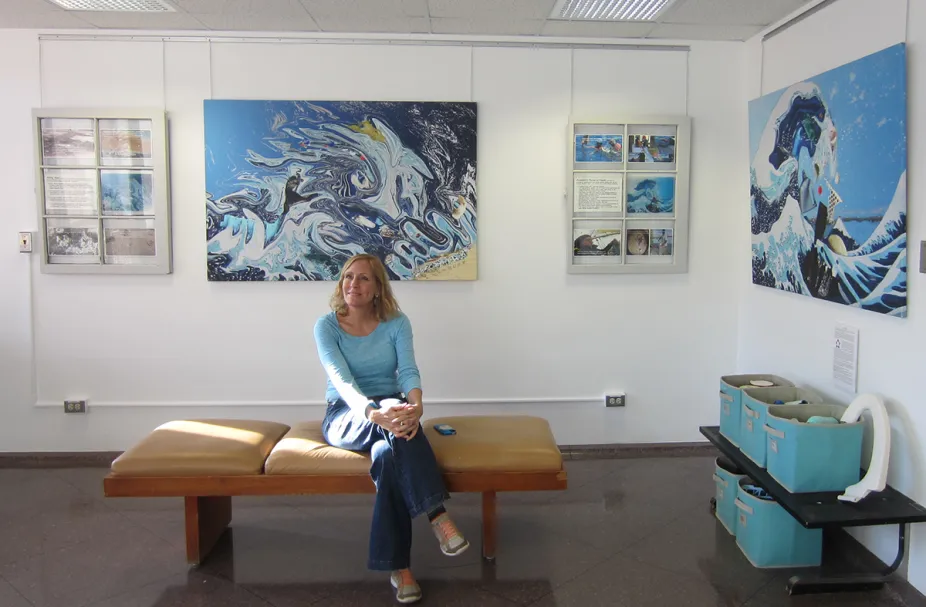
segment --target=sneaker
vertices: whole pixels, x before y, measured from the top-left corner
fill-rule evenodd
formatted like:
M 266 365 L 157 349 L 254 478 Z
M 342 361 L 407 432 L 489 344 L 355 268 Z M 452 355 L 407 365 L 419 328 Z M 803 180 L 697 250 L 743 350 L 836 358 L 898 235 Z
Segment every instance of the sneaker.
M 431 522 L 432 529 L 440 543 L 440 548 L 443 553 L 448 556 L 455 556 L 464 552 L 469 546 L 469 542 L 464 538 L 447 513 L 443 513 Z
M 401 603 L 405 604 L 417 602 L 422 598 L 421 590 L 408 568 L 397 571 L 393 571 L 390 576 L 391 586 L 396 589 L 396 600 Z

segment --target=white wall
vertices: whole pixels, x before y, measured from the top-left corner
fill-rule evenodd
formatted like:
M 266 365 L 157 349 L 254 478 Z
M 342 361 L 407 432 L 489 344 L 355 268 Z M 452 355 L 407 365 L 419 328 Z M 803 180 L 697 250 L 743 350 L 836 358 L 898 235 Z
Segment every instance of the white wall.
M 0 130 L 7 138 L 0 150 L 6 196 L 0 197 L 0 269 L 5 281 L 0 303 L 0 451 L 122 450 L 161 421 L 182 416 L 255 417 L 289 422 L 321 418 L 324 381 L 312 340 L 312 324 L 325 310 L 332 283 L 210 283 L 206 280 L 202 101 L 206 98 L 278 98 L 475 100 L 479 104 L 478 195 L 479 281 L 397 283 L 399 301 L 413 320 L 429 415 L 528 412 L 549 418 L 560 444 L 699 441 L 698 425 L 716 423 L 716 379 L 736 366 L 736 302 L 727 284 L 735 263 L 721 234 L 735 233 L 739 195 L 729 184 L 730 167 L 746 167 L 741 44 L 695 42 L 691 53 L 519 48 L 249 43 L 109 40 L 39 40 L 36 31 L 5 32 L 0 39 Z M 163 277 L 41 275 L 38 260 L 16 252 L 16 231 L 35 228 L 30 108 L 41 106 L 166 105 L 170 121 L 175 272 Z M 693 122 L 689 274 L 665 276 L 575 276 L 566 274 L 563 146 L 569 112 L 601 120 L 624 113 L 684 113 L 687 107 Z M 90 414 L 66 417 L 59 403 L 65 398 L 88 398 Z M 628 393 L 626 409 L 604 409 L 603 395 L 618 388 Z
M 926 237 L 926 216 L 919 212 L 922 189 L 916 177 L 926 165 L 926 128 L 921 111 L 926 70 L 918 44 L 926 42 L 926 5 L 911 1 L 907 30 L 907 0 L 840 0 L 765 43 L 763 64 L 760 38 L 747 42 L 748 68 L 748 100 L 760 96 L 758 75 L 764 72 L 764 94 L 903 41 L 909 30 L 908 49 L 908 210 L 908 319 L 896 319 L 752 285 L 748 263 L 738 269 L 736 281 L 741 287 L 739 312 L 738 367 L 741 372 L 774 372 L 821 392 L 846 405 L 853 397 L 837 390 L 831 381 L 833 335 L 836 322 L 844 322 L 859 328 L 858 392 L 879 392 L 886 398 L 893 427 L 889 483 L 919 502 L 926 502 L 926 446 L 926 410 L 923 406 L 922 367 L 926 328 L 923 275 L 919 274 L 919 242 Z M 919 524 L 910 528 L 909 581 L 921 590 L 926 590 L 926 535 Z M 893 527 L 862 530 L 856 534 L 887 563 L 896 555 L 897 528 Z M 740 238 L 736 256 L 749 259 L 749 231 L 737 230 Z M 737 225 L 748 225 L 749 209 L 747 204 L 736 204 Z M 749 179 L 743 174 L 744 198 Z

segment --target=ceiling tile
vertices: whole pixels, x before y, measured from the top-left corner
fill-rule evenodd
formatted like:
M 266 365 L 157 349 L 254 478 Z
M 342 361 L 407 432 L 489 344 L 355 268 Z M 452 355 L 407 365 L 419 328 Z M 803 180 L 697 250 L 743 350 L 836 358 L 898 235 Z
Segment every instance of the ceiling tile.
M 399 18 L 367 18 L 363 15 L 345 16 L 335 16 L 319 15 L 315 17 L 321 30 L 325 32 L 387 33 L 428 33 L 428 19 L 421 17 Z
M 679 0 L 660 18 L 660 22 L 713 25 L 760 25 L 764 27 L 786 16 L 812 0 Z
M 428 17 L 428 11 L 427 0 L 301 0 L 304 7 L 312 16 L 323 15 L 333 16 L 337 15 L 374 17 Z
M 282 31 L 318 31 L 318 26 L 308 15 L 296 16 L 275 16 L 256 14 L 227 14 L 223 15 L 211 14 L 198 14 L 193 16 L 209 29 L 220 31 L 265 31 L 269 32 Z
M 95 27 L 119 29 L 208 29 L 228 31 L 310 31 L 385 33 L 428 33 L 470 35 L 535 35 L 572 37 L 743 40 L 815 0 L 676 0 L 657 25 L 648 23 L 563 21 L 548 19 L 555 0 L 168 0 L 179 9 L 174 13 L 140 13 L 66 12 L 49 0 L 0 0 L 0 28 L 76 28 Z
M 193 16 L 188 14 L 178 12 L 160 13 L 114 12 L 80 11 L 73 14 L 96 27 L 116 29 L 204 29 L 204 25 Z
M 307 15 L 307 12 L 299 0 L 169 0 L 174 4 L 187 12 L 195 14 L 235 15 L 293 16 Z
M 671 24 L 667 23 L 658 25 L 647 37 L 653 39 L 659 38 L 689 40 L 716 40 L 739 41 L 747 40 L 762 30 L 763 26 L 737 25 L 701 25 Z
M 545 21 L 539 20 L 490 19 L 431 18 L 431 24 L 432 32 L 436 34 L 461 34 L 484 35 L 539 35 Z
M 625 23 L 551 20 L 545 23 L 542 34 L 546 36 L 568 36 L 618 38 L 634 38 L 646 36 L 654 27 L 653 23 Z
M 548 19 L 556 0 L 429 0 L 430 17 L 445 17 L 468 18 L 490 15 L 507 15 L 512 18 L 541 19 Z
M 94 26 L 65 11 L 35 12 L 0 12 L 0 28 L 88 28 Z

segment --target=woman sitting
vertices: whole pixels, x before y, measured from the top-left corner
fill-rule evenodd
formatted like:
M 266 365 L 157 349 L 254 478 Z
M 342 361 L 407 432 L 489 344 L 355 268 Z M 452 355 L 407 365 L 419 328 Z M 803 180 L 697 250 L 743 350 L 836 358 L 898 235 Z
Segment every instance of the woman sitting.
M 469 545 L 444 509 L 443 503 L 450 498 L 430 444 L 419 424 L 423 409 L 420 376 L 414 356 L 413 334 L 409 319 L 399 309 L 382 262 L 373 255 L 361 254 L 351 258 L 343 266 L 340 279 L 331 300 L 332 311 L 317 320 L 314 331 L 319 356 L 328 378 L 326 396 L 328 404 L 322 427 L 325 438 L 331 446 L 354 451 L 370 451 L 372 459 L 370 473 L 376 487 L 376 494 L 369 547 L 368 567 L 372 570 L 389 571 L 398 602 L 409 603 L 420 600 L 422 591 L 409 570 L 412 533 L 412 518 L 426 513 L 444 554 L 454 556 L 463 553 Z

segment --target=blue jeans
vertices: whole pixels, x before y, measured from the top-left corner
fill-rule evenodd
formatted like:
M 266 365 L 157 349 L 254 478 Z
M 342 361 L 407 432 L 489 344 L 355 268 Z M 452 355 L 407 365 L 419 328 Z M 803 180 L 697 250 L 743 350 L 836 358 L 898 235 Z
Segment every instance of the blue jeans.
M 412 439 L 399 438 L 350 409 L 344 401 L 340 399 L 328 405 L 322 427 L 324 438 L 332 446 L 353 451 L 370 451 L 372 459 L 370 473 L 376 487 L 376 493 L 369 547 L 368 568 L 372 570 L 388 571 L 409 568 L 412 536 L 412 518 L 431 511 L 450 498 L 429 442 L 421 427 Z M 402 394 L 372 397 L 377 402 L 386 398 L 402 398 Z

